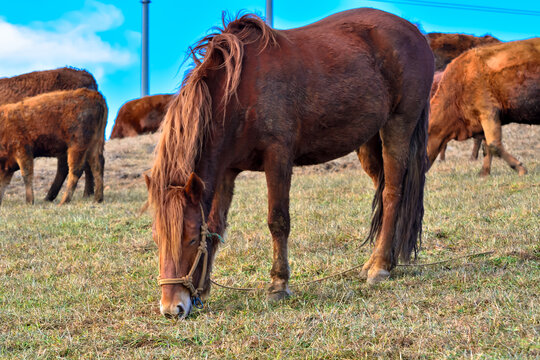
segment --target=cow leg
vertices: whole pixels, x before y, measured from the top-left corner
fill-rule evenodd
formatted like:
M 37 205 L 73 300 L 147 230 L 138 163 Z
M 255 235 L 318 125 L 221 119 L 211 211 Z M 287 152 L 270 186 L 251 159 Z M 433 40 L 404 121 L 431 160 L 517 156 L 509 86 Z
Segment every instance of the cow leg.
M 88 197 L 94 194 L 94 185 L 95 187 L 93 172 L 90 164 L 87 162 L 85 165 L 84 174 L 85 172 L 85 184 L 83 196 Z
M 483 157 L 483 162 L 481 171 L 479 173 L 480 176 L 484 177 L 490 175 L 490 171 L 491 167 L 492 159 L 493 158 L 491 153 L 487 147 L 487 145 L 484 146 Z
M 0 205 L 1 205 L 5 191 L 11 180 L 14 173 L 14 171 L 6 171 L 0 170 Z
M 26 202 L 28 204 L 34 204 L 33 181 L 33 157 L 25 153 L 16 159 L 21 171 L 21 175 L 22 175 L 25 186 Z
M 289 152 L 285 146 L 283 149 L 278 146 L 274 146 L 265 153 L 264 164 L 264 169 L 266 177 L 268 192 L 268 224 L 273 240 L 273 263 L 271 271 L 271 276 L 272 282 L 268 289 L 268 296 L 270 300 L 279 300 L 291 294 L 288 284 L 290 274 L 290 270 L 288 262 L 288 249 L 287 244 L 290 231 L 289 199 L 292 171 L 292 163 L 285 155 Z
M 519 175 L 524 175 L 527 173 L 527 169 L 516 158 L 506 151 L 502 143 L 502 127 L 500 121 L 498 112 L 496 112 L 491 116 L 482 118 L 481 122 L 484 132 L 489 155 L 495 155 L 504 159 L 512 169 L 518 172 Z M 485 172 L 486 168 L 483 167 L 481 175 L 486 175 L 489 174 L 490 166 L 489 166 L 487 174 Z M 484 165 L 487 163 L 484 160 Z
M 445 153 L 447 149 L 447 143 L 445 143 L 441 149 L 440 154 L 439 152 L 439 157 L 440 161 L 445 161 Z
M 96 146 L 89 155 L 86 165 L 86 175 L 87 179 L 90 172 L 96 176 L 92 176 L 92 192 L 94 192 L 94 180 L 95 182 L 95 187 L 94 200 L 97 202 L 103 202 L 103 192 L 104 184 L 103 180 L 104 168 L 103 170 L 104 161 L 103 156 L 100 155 L 100 149 Z M 88 185 L 88 183 L 85 184 Z M 86 186 L 85 189 L 86 192 Z
M 78 180 L 82 174 L 84 169 L 86 153 L 86 149 L 69 148 L 67 152 L 67 158 L 69 170 L 68 176 L 67 187 L 66 191 L 59 205 L 61 205 L 69 202 L 71 199 L 75 190 Z
M 67 155 L 62 155 L 57 158 L 57 172 L 54 180 L 45 198 L 46 201 L 53 201 L 57 196 L 68 174 Z
M 484 141 L 484 137 L 483 135 L 479 135 L 474 137 L 474 143 L 471 155 L 470 160 L 473 161 L 478 159 L 479 150 L 482 144 L 483 139 Z
M 370 176 L 376 189 L 379 184 L 380 178 L 382 175 L 383 166 L 382 165 L 382 145 L 380 136 L 377 132 L 377 134 L 364 144 L 357 150 L 357 154 L 362 167 L 366 173 Z

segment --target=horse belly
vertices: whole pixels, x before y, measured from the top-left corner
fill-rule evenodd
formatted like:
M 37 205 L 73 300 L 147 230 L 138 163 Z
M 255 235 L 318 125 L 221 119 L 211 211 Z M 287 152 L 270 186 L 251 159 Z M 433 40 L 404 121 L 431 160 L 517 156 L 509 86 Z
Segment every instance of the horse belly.
M 376 116 L 368 122 L 343 121 L 343 126 L 336 128 L 319 129 L 311 133 L 304 134 L 302 137 L 303 141 L 298 145 L 294 162 L 295 165 L 310 165 L 322 163 L 328 161 L 344 156 L 353 151 L 373 137 L 377 133 L 384 122 L 382 115 L 378 121 Z

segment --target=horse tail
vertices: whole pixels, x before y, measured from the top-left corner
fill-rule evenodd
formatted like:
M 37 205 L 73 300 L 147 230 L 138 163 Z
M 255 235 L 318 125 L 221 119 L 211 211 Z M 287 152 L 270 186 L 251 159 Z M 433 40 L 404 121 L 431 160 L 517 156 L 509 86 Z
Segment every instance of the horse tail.
M 411 137 L 406 169 L 402 184 L 401 198 L 396 217 L 392 244 L 391 263 L 394 268 L 399 258 L 403 262 L 409 262 L 412 252 L 416 256 L 421 244 L 422 224 L 424 212 L 423 198 L 424 196 L 425 174 L 428 168 L 427 151 L 427 131 L 429 111 L 429 102 L 427 102 L 421 114 Z M 369 234 L 366 241 L 375 239 L 382 227 L 383 211 L 383 193 L 385 185 L 384 173 L 381 171 L 377 188 L 372 204 L 373 215 Z
M 416 257 L 421 244 L 422 224 L 424 212 L 424 205 L 423 201 L 424 195 L 425 175 L 428 169 L 427 146 L 427 135 L 429 111 L 429 101 L 427 101 L 414 130 L 410 141 L 408 162 L 406 171 L 402 185 L 402 196 L 396 219 L 396 223 L 392 247 L 392 264 L 396 266 L 398 258 L 405 262 L 409 262 L 412 252 Z

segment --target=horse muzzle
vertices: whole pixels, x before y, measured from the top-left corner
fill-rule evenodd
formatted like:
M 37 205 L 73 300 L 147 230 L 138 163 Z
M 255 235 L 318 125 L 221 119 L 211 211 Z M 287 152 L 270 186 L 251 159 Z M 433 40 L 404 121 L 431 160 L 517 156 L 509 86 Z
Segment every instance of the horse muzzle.
M 160 310 L 161 314 L 168 318 L 183 319 L 188 316 L 192 309 L 192 299 L 189 290 L 182 286 L 164 285 L 162 288 L 162 297 L 160 301 Z

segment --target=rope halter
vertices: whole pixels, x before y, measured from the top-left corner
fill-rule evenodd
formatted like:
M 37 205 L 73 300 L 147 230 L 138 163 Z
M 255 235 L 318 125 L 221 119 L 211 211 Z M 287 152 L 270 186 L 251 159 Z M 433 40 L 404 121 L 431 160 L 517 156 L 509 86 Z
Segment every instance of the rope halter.
M 204 211 L 201 203 L 200 205 L 202 221 L 201 228 L 201 238 L 196 257 L 190 270 L 187 275 L 179 278 L 164 278 L 158 277 L 158 282 L 159 286 L 180 284 L 186 287 L 190 292 L 193 304 L 196 308 L 202 308 L 203 304 L 199 296 L 203 290 L 204 283 L 206 276 L 208 265 L 208 260 L 207 237 L 217 236 L 223 243 L 223 238 L 218 234 L 209 232 L 208 225 L 205 220 Z M 193 275 L 200 261 L 201 257 L 203 257 L 203 267 L 198 285 L 196 288 L 193 282 Z

